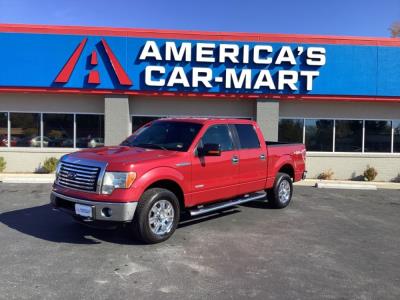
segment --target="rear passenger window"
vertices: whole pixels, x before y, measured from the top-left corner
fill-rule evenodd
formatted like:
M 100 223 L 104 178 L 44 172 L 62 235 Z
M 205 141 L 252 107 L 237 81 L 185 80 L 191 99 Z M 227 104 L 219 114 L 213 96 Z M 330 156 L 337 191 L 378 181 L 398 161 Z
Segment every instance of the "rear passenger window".
M 253 125 L 249 124 L 235 124 L 236 131 L 237 131 L 240 143 L 240 148 L 243 149 L 251 149 L 260 148 L 260 143 L 258 137 L 254 128 Z
M 233 150 L 233 142 L 229 132 L 228 126 L 223 124 L 221 125 L 215 125 L 208 128 L 201 141 L 202 145 L 211 143 L 212 144 L 219 144 L 221 147 L 221 151 L 228 151 Z

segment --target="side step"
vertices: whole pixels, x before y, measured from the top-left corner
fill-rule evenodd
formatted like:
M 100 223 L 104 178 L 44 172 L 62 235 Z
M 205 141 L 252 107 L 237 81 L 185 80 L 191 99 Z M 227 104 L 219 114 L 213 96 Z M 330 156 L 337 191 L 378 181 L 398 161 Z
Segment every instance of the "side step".
M 189 210 L 191 216 L 196 216 L 207 213 L 234 206 L 242 204 L 248 202 L 261 199 L 266 197 L 266 193 L 264 192 L 255 192 L 257 193 L 248 194 L 242 197 L 222 202 L 208 205 L 206 206 L 202 206 Z

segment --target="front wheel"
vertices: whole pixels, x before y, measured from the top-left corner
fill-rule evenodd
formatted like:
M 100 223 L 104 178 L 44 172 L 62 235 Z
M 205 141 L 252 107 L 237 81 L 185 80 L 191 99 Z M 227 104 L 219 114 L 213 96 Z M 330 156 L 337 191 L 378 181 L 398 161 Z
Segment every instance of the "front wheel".
M 289 175 L 285 173 L 278 173 L 276 177 L 274 185 L 271 189 L 267 190 L 267 196 L 268 202 L 272 208 L 278 208 L 278 209 L 286 207 L 290 202 L 292 197 L 293 191 L 293 186 L 292 181 Z
M 138 204 L 132 224 L 132 228 L 136 237 L 146 243 L 152 244 L 161 242 L 167 240 L 174 233 L 179 221 L 180 211 L 179 202 L 175 194 L 168 190 L 160 188 L 153 188 L 144 192 Z

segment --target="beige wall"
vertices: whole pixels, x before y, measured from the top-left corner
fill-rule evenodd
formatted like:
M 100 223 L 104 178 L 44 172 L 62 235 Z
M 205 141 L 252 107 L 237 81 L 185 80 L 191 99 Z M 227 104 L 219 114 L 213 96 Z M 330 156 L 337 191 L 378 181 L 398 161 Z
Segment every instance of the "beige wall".
M 66 95 L 46 94 L 48 95 L 40 94 L 0 94 L 0 111 L 21 112 L 52 112 L 75 113 L 104 113 L 104 96 L 76 95 Z
M 142 97 L 139 96 L 130 98 L 130 115 L 151 116 L 151 115 L 170 116 L 185 116 L 189 115 L 196 116 L 213 116 L 236 117 L 244 117 L 255 118 L 255 100 L 240 100 L 234 99 L 230 100 L 226 99 L 197 98 L 193 97 L 182 98 L 164 97 Z
M 191 115 L 196 116 L 259 117 L 267 122 L 271 122 L 270 118 L 263 118 L 261 110 L 257 112 L 257 101 L 253 100 L 216 99 L 201 98 L 142 97 L 129 97 L 129 115 L 163 115 L 176 116 Z M 332 168 L 335 179 L 348 179 L 352 177 L 361 175 L 368 164 L 378 169 L 378 180 L 390 181 L 400 173 L 400 155 L 392 154 L 367 154 L 317 153 L 308 153 L 307 168 L 309 172 L 309 177 L 316 177 L 322 172 Z M 329 118 L 391 119 L 400 119 L 400 103 L 388 103 L 379 104 L 367 103 L 293 102 L 281 101 L 279 105 L 279 117 Z M 14 111 L 88 113 L 104 113 L 105 96 L 69 95 L 10 94 L 0 94 L 0 111 Z M 0 148 L 0 155 L 6 159 L 7 163 L 6 172 L 33 172 L 39 169 L 44 160 L 49 157 L 59 157 L 66 153 L 77 150 L 71 149 L 4 148 Z
M 320 173 L 330 169 L 334 172 L 333 179 L 342 179 L 340 180 L 352 179 L 362 175 L 367 166 L 369 165 L 377 170 L 378 174 L 375 180 L 378 181 L 392 181 L 396 178 L 398 181 L 400 178 L 400 154 L 396 155 L 392 154 L 384 155 L 360 154 L 356 155 L 352 154 L 322 153 L 309 153 L 307 159 L 307 164 L 306 164 L 308 173 L 307 178 L 317 178 Z
M 6 168 L 4 172 L 17 173 L 38 172 L 41 168 L 45 159 L 52 157 L 60 158 L 64 154 L 77 150 L 75 149 L 53 149 L 25 148 L 0 148 L 0 157 L 4 157 L 7 164 Z
M 338 118 L 361 119 L 400 119 L 400 103 L 383 103 L 379 104 L 373 103 L 349 102 L 314 102 L 298 101 L 294 102 L 290 101 L 281 101 L 280 106 L 280 117 L 291 117 L 314 118 Z

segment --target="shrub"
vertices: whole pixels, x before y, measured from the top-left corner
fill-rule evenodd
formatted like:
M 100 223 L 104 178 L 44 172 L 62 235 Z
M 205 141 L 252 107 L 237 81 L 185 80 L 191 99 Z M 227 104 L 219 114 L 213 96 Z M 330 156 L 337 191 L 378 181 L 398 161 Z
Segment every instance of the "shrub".
M 325 180 L 331 180 L 333 178 L 334 172 L 330 169 L 327 170 L 323 172 L 318 175 L 318 179 Z
M 3 172 L 5 170 L 6 166 L 6 162 L 4 158 L 2 157 L 0 157 L 0 172 Z
M 376 177 L 378 174 L 377 170 L 375 168 L 371 167 L 370 168 L 369 164 L 364 172 L 364 179 L 368 181 L 373 181 Z
M 55 172 L 58 163 L 58 159 L 54 157 L 49 157 L 51 158 L 48 158 L 44 161 L 42 169 L 45 173 L 51 173 Z

